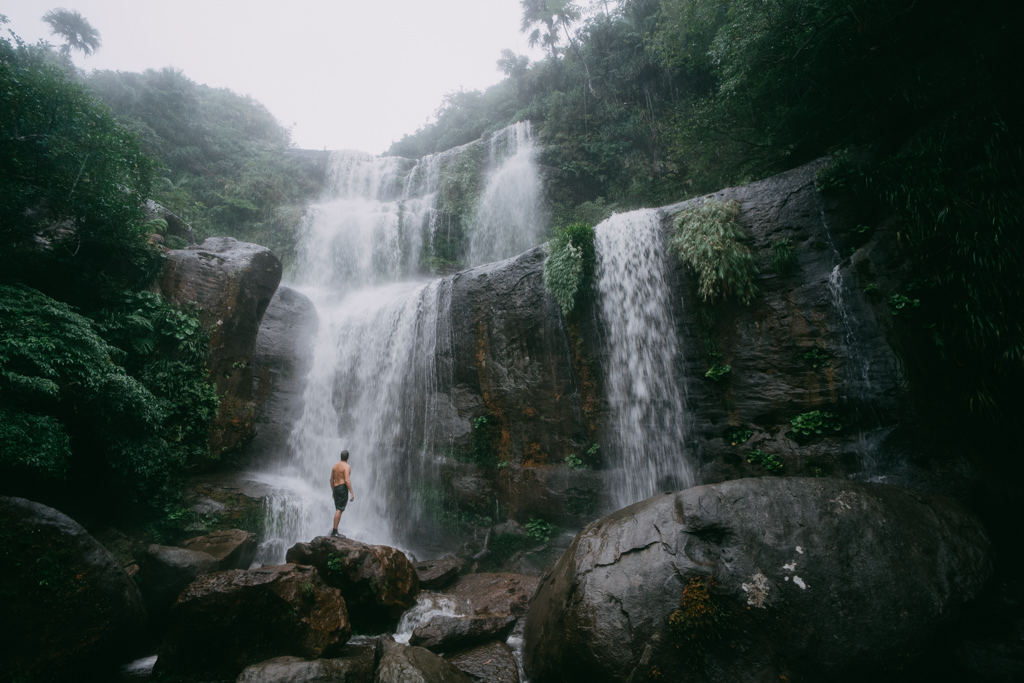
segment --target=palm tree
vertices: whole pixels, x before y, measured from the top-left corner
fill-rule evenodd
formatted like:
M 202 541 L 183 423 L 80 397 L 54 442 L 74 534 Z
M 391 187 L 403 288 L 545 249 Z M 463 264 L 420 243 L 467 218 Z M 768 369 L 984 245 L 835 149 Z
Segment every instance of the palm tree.
M 50 34 L 62 36 L 65 42 L 61 50 L 62 54 L 69 55 L 72 48 L 81 51 L 87 56 L 95 52 L 101 45 L 100 33 L 77 11 L 59 8 L 48 11 L 41 19 L 50 25 Z
M 520 4 L 523 10 L 523 15 L 521 25 L 521 33 L 530 32 L 528 43 L 532 47 L 539 43 L 550 49 L 553 59 L 556 55 L 556 45 L 559 40 L 558 30 L 560 26 L 571 43 L 572 39 L 568 32 L 568 27 L 580 18 L 580 12 L 577 6 L 570 0 L 521 0 Z M 534 28 L 538 24 L 543 24 L 547 31 L 542 34 L 540 27 Z

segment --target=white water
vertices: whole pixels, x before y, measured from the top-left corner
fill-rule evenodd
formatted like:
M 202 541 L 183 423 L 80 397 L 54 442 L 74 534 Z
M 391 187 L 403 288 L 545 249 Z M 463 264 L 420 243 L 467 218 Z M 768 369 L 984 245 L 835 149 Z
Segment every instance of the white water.
M 520 122 L 493 134 L 490 143 L 486 186 L 481 196 L 471 228 L 468 259 L 471 266 L 494 262 L 523 252 L 539 243 L 547 228 L 542 207 L 542 185 L 535 161 L 536 153 L 529 122 Z
M 418 162 L 349 151 L 333 153 L 330 193 L 310 210 L 302 230 L 292 286 L 313 300 L 319 320 L 300 418 L 292 428 L 286 455 L 253 476 L 279 493 L 267 504 L 267 534 L 256 563 L 281 562 L 290 545 L 330 532 L 334 511 L 327 479 L 341 449 L 349 450 L 354 496 L 343 515 L 338 531 L 360 541 L 410 549 L 426 547 L 430 523 L 424 517 L 423 502 L 437 496 L 432 488 L 442 444 L 434 444 L 435 409 L 455 413 L 448 397 L 437 392 L 436 356 L 450 352 L 449 280 L 429 281 L 419 274 L 421 260 L 438 231 L 449 229 L 439 221 L 436 207 L 443 167 L 466 148 L 459 148 Z M 547 227 L 538 223 L 540 188 L 527 124 L 518 124 L 493 135 L 490 153 L 491 168 L 480 205 L 476 222 L 467 229 L 477 248 L 470 248 L 469 263 L 512 256 L 533 245 Z
M 656 210 L 642 210 L 613 216 L 595 228 L 599 312 L 606 334 L 606 386 L 611 413 L 610 448 L 618 474 L 608 477 L 616 507 L 622 507 L 663 491 L 676 490 L 694 485 L 694 476 L 686 455 L 685 386 L 675 366 L 682 359 L 669 287 L 667 265 L 668 252 Z

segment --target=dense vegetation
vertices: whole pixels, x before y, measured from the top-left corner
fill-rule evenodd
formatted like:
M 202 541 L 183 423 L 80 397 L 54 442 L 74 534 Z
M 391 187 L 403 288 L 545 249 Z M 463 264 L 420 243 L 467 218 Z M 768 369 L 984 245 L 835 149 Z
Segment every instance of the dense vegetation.
M 575 3 L 564 0 L 523 0 L 523 28 L 550 53 L 538 64 L 506 51 L 498 64 L 508 78 L 485 92 L 458 92 L 446 97 L 433 123 L 395 144 L 390 152 L 415 155 L 440 150 L 521 118 L 530 118 L 543 143 L 542 162 L 549 171 L 549 197 L 556 223 L 596 222 L 615 209 L 662 205 L 775 173 L 830 153 L 837 161 L 822 177 L 822 190 L 859 193 L 868 225 L 883 222 L 903 249 L 908 266 L 904 292 L 886 293 L 918 302 L 913 314 L 898 321 L 907 359 L 929 412 L 950 424 L 974 418 L 969 446 L 982 448 L 1020 418 L 1016 387 L 1024 380 L 1024 258 L 1019 206 L 1024 204 L 1024 104 L 1017 91 L 1023 73 L 1017 42 L 1024 24 L 1024 7 L 1014 3 L 895 0 L 630 0 Z M 786 244 L 772 252 L 783 268 Z
M 290 134 L 260 103 L 227 90 L 198 85 L 173 67 L 139 73 L 103 71 L 91 73 L 86 84 L 110 107 L 123 127 L 135 133 L 144 153 L 157 161 L 152 197 L 191 225 L 199 241 L 208 236 L 231 236 L 268 247 L 287 263 L 294 254 L 296 232 L 306 199 L 319 190 L 319 179 L 291 148 Z
M 155 295 L 143 292 L 161 265 L 161 252 L 147 242 L 150 232 L 141 207 L 151 191 L 154 163 L 141 153 L 136 137 L 119 123 L 74 75 L 67 58 L 45 45 L 29 46 L 15 37 L 0 40 L 0 375 L 0 477 L 4 492 L 32 496 L 70 511 L 133 513 L 159 524 L 176 511 L 178 491 L 175 485 L 188 466 L 208 460 L 206 429 L 217 408 L 217 397 L 205 373 L 206 337 L 193 312 L 177 310 Z

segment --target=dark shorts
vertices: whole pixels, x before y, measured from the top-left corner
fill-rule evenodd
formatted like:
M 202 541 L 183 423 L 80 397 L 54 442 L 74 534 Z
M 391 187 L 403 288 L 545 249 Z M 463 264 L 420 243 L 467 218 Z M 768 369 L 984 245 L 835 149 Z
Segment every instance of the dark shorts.
M 347 505 L 349 497 L 347 485 L 341 484 L 332 488 L 336 509 L 340 511 L 344 511 Z

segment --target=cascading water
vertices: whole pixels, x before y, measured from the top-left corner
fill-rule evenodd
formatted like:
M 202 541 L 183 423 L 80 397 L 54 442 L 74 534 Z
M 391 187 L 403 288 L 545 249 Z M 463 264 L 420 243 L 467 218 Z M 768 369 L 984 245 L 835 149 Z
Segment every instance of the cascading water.
M 659 214 L 653 210 L 641 210 L 613 216 L 595 228 L 596 268 L 599 310 L 606 336 L 606 384 L 611 417 L 610 436 L 613 441 L 614 466 L 622 475 L 609 477 L 616 507 L 622 507 L 662 491 L 677 490 L 693 485 L 694 476 L 686 456 L 685 386 L 676 368 L 681 353 L 667 278 L 666 247 L 661 228 Z
M 546 224 L 542 210 L 542 186 L 535 162 L 536 151 L 529 122 L 519 122 L 500 131 L 491 136 L 488 160 L 486 185 L 479 200 L 477 210 L 471 226 L 468 260 L 471 266 L 497 261 L 523 252 L 537 244 L 545 232 Z
M 462 148 L 414 161 L 347 151 L 333 153 L 330 195 L 307 213 L 291 284 L 314 302 L 320 322 L 303 399 L 303 413 L 291 431 L 286 455 L 253 476 L 280 491 L 268 503 L 265 540 L 257 563 L 281 562 L 292 543 L 328 533 L 334 512 L 327 477 L 342 448 L 349 450 L 355 500 L 342 516 L 341 531 L 354 539 L 412 549 L 430 545 L 421 504 L 435 494 L 430 485 L 438 464 L 432 426 L 439 422 L 432 411 L 451 408 L 449 398 L 437 391 L 436 356 L 450 352 L 450 280 L 428 281 L 420 275 L 422 260 L 440 229 L 437 206 L 443 165 L 462 152 Z M 533 161 L 528 125 L 518 124 L 493 135 L 488 188 L 478 205 L 496 207 L 497 215 L 525 206 L 516 216 L 539 216 L 539 180 Z M 470 266 L 478 259 L 503 259 L 533 245 L 545 227 L 522 217 L 501 223 L 482 208 L 468 231 L 492 249 L 469 249 Z M 500 240 L 497 233 L 518 230 L 525 233 Z M 503 178 L 515 187 L 491 188 Z
M 827 286 L 833 308 L 841 326 L 841 335 L 839 339 L 840 354 L 846 359 L 846 376 L 844 400 L 848 405 L 856 422 L 873 430 L 882 427 L 882 420 L 875 410 L 871 398 L 875 394 L 871 378 L 871 362 L 857 337 L 855 325 L 844 295 L 845 284 L 842 272 L 842 257 L 833 239 L 819 192 L 815 192 L 822 227 L 833 254 L 834 265 L 829 275 Z M 858 434 L 858 452 L 863 476 L 877 479 L 877 463 L 874 456 L 877 444 L 869 442 L 863 429 Z

